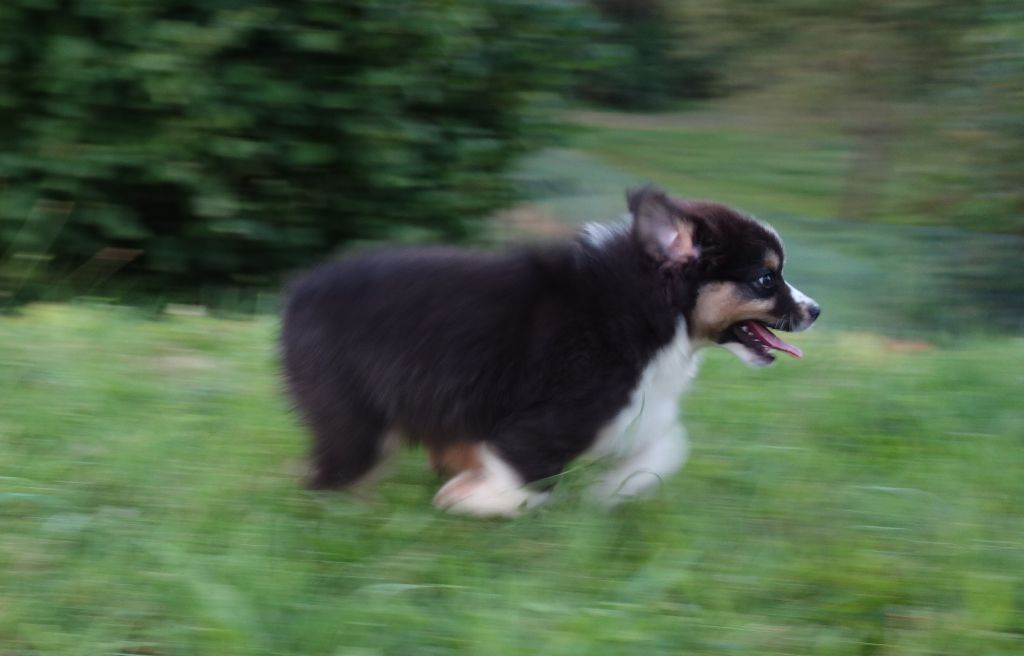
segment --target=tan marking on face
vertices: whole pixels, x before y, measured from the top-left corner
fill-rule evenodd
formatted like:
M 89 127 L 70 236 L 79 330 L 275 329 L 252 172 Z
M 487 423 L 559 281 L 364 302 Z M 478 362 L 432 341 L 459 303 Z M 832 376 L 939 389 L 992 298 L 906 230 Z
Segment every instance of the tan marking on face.
M 444 446 L 428 446 L 429 460 L 432 467 L 438 471 L 450 474 L 455 474 L 468 470 L 479 469 L 481 465 L 480 457 L 478 451 L 478 444 L 474 443 L 463 442 Z
M 737 284 L 732 282 L 714 282 L 703 286 L 699 291 L 692 317 L 694 336 L 700 338 L 712 338 L 720 334 L 731 325 L 739 321 L 751 319 L 758 319 L 770 324 L 776 320 L 770 313 L 775 303 L 774 298 L 760 299 L 746 298 L 740 291 Z
M 764 262 L 764 266 L 772 272 L 776 272 L 780 269 L 781 261 L 779 255 L 773 251 L 769 251 L 766 256 Z

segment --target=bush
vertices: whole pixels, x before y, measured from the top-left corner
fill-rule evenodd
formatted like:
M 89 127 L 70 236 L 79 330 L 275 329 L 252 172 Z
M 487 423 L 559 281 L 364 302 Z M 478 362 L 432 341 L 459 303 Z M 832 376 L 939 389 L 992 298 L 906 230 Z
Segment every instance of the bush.
M 577 88 L 577 94 L 585 100 L 618 109 L 634 111 L 666 109 L 682 99 L 708 98 L 712 94 L 718 63 L 712 61 L 711 53 L 694 47 L 689 32 L 691 26 L 670 10 L 670 3 L 665 0 L 590 0 L 592 6 L 605 21 L 600 40 L 601 63 L 588 71 Z
M 339 4 L 312 0 L 117 2 L 110 0 L 8 0 L 0 8 L 0 238 L 8 245 L 5 276 L 22 281 L 29 271 L 65 274 L 89 284 L 122 264 L 143 289 L 195 290 L 200 284 L 267 284 L 280 272 L 305 264 L 344 243 L 362 239 L 460 239 L 471 235 L 474 221 L 510 198 L 505 174 L 517 156 L 538 146 L 550 134 L 543 109 L 545 94 L 566 84 L 574 62 L 583 57 L 580 38 L 591 24 L 585 11 L 569 3 L 519 0 L 350 0 Z

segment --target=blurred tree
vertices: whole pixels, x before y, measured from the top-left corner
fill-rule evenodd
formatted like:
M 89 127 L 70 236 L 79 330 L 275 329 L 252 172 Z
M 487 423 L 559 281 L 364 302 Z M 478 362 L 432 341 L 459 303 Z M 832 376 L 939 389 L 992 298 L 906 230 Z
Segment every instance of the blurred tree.
M 1024 4 L 992 0 L 978 3 L 979 19 L 965 34 L 963 56 L 958 59 L 950 82 L 937 102 L 948 110 L 942 116 L 943 149 L 950 155 L 947 165 L 933 171 L 927 207 L 979 228 L 1024 234 L 1024 89 Z
M 311 0 L 212 1 L 10 0 L 0 5 L 0 237 L 8 264 L 45 255 L 50 271 L 71 271 L 112 247 L 136 254 L 127 265 L 145 287 L 193 289 L 201 283 L 261 284 L 346 242 L 361 239 L 461 239 L 472 233 L 473 221 L 510 199 L 505 174 L 518 155 L 539 146 L 551 134 L 546 99 L 567 84 L 576 63 L 585 57 L 585 37 L 597 22 L 574 2 L 511 0 L 356 0 L 334 3 Z
M 626 110 L 645 110 L 662 109 L 681 99 L 705 98 L 712 94 L 715 74 L 711 52 L 694 48 L 688 33 L 693 25 L 672 11 L 672 3 L 665 0 L 589 0 L 607 23 L 598 43 L 601 59 L 583 76 L 577 87 L 577 95 L 592 102 Z
M 946 0 L 867 0 L 856 2 L 811 2 L 792 0 L 764 3 L 747 0 L 728 0 L 718 5 L 718 13 L 705 14 L 706 37 L 739 54 L 732 60 L 734 84 L 743 87 L 775 87 L 819 115 L 831 115 L 853 139 L 854 145 L 838 215 L 849 218 L 869 218 L 877 211 L 885 184 L 891 173 L 893 148 L 904 132 L 906 120 L 917 120 L 935 94 L 951 81 L 951 71 L 962 54 L 963 37 L 980 18 L 977 5 Z

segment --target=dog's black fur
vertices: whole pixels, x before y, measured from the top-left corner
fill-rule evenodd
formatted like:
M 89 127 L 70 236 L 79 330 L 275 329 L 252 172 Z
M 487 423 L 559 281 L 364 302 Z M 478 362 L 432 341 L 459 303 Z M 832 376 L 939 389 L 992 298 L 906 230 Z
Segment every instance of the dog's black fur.
M 458 442 L 486 442 L 529 483 L 554 476 L 589 446 L 601 428 L 626 406 L 645 366 L 675 336 L 680 317 L 690 320 L 699 287 L 708 280 L 748 280 L 766 250 L 783 251 L 774 233 L 718 204 L 675 201 L 650 187 L 629 196 L 635 224 L 599 244 L 585 239 L 500 253 L 440 248 L 382 249 L 327 264 L 300 278 L 288 291 L 281 339 L 285 372 L 292 397 L 314 433 L 312 486 L 341 487 L 365 477 L 382 455 L 385 432 L 396 429 L 409 438 L 442 448 Z M 668 211 L 687 224 L 695 248 L 677 261 L 658 250 L 645 231 L 640 215 Z

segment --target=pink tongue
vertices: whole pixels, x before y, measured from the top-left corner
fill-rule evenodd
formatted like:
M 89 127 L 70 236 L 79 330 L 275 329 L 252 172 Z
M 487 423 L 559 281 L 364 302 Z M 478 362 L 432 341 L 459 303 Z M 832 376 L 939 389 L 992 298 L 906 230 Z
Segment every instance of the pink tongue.
M 782 340 L 760 323 L 755 321 L 745 321 L 744 326 L 763 343 L 772 348 L 786 353 L 796 358 L 802 358 L 802 353 L 800 349 Z

